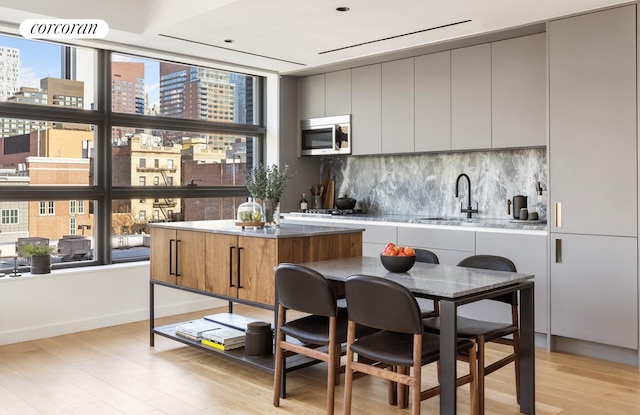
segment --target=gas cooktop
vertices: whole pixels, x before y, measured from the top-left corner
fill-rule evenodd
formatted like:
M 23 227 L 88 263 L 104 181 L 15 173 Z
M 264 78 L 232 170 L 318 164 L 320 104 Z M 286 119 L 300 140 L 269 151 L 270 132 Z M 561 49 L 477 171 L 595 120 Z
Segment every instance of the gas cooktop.
M 292 212 L 297 213 L 305 215 L 315 215 L 336 216 L 340 216 L 356 214 L 362 214 L 363 212 L 359 209 L 346 209 L 342 210 L 334 208 L 335 209 L 310 209 L 305 212 Z

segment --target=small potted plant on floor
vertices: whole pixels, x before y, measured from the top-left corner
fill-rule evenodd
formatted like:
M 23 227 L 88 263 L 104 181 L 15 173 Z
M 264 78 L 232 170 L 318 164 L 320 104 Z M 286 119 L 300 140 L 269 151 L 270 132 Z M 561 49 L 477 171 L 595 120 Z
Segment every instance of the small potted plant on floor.
M 51 255 L 57 253 L 57 248 L 47 243 L 26 243 L 19 248 L 19 253 L 21 257 L 30 258 L 31 266 L 31 274 L 43 274 L 51 272 Z

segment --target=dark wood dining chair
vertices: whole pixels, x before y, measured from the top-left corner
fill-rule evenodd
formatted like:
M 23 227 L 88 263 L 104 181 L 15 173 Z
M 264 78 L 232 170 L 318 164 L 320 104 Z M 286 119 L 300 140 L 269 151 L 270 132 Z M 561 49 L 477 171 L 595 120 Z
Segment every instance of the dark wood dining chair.
M 347 322 L 347 310 L 337 306 L 336 296 L 328 281 L 323 275 L 303 266 L 292 264 L 281 264 L 276 268 L 275 277 L 276 298 L 278 315 L 276 329 L 273 403 L 276 407 L 280 405 L 281 386 L 283 378 L 286 374 L 284 367 L 285 351 L 287 355 L 299 354 L 327 363 L 327 414 L 332 415 L 334 411 L 334 401 L 335 387 L 340 371 L 345 368 L 340 366 L 341 345 L 346 342 Z M 287 310 L 294 310 L 306 314 L 302 317 L 287 321 Z M 359 326 L 358 335 L 370 333 L 374 330 Z M 295 339 L 291 341 L 286 336 Z
M 439 305 L 438 301 L 421 298 L 417 298 L 418 304 L 421 310 L 423 318 L 432 317 L 439 315 Z M 416 258 L 416 262 L 428 263 L 435 264 L 439 264 L 439 259 L 435 253 L 429 250 L 425 249 L 415 248 Z
M 520 357 L 519 352 L 519 336 L 518 302 L 517 293 L 511 293 L 489 299 L 508 304 L 510 308 L 510 317 L 511 323 L 499 323 L 462 317 L 457 317 L 457 333 L 459 337 L 474 339 L 477 345 L 478 395 L 479 414 L 484 414 L 484 377 L 497 370 L 513 362 L 515 367 L 516 394 L 517 402 L 520 403 L 519 388 L 520 383 L 519 370 Z M 512 272 L 517 272 L 515 264 L 507 258 L 493 255 L 475 255 L 466 258 L 459 262 L 457 266 Z M 485 345 L 488 341 L 510 345 L 513 349 L 509 354 L 490 364 L 486 365 L 485 360 Z M 440 322 L 438 317 L 423 320 L 426 330 L 435 333 L 439 333 Z M 459 355 L 462 359 L 466 360 L 467 356 Z
M 349 313 L 345 383 L 344 414 L 349 415 L 351 411 L 352 393 L 354 375 L 358 372 L 381 378 L 398 384 L 398 396 L 403 396 L 405 387 L 409 387 L 411 391 L 412 415 L 420 415 L 420 401 L 440 394 L 439 384 L 422 392 L 422 366 L 439 360 L 439 335 L 424 332 L 421 313 L 414 296 L 408 289 L 393 281 L 383 278 L 364 275 L 355 275 L 347 278 L 345 287 Z M 458 386 L 470 382 L 472 414 L 477 409 L 475 378 L 477 371 L 475 367 L 475 346 L 473 340 L 459 339 L 457 343 L 457 352 L 469 352 L 469 374 L 458 379 Z M 357 325 L 363 325 L 381 330 L 371 334 L 355 338 Z M 357 353 L 358 359 L 353 358 Z

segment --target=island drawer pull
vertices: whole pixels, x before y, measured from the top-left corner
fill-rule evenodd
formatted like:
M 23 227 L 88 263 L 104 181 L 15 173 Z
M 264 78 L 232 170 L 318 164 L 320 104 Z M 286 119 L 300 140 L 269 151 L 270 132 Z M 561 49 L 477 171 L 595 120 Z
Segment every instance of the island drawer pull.
M 172 268 L 173 268 L 172 260 L 173 256 L 173 244 L 175 241 L 175 239 L 170 239 L 169 242 L 169 275 L 174 276 L 172 275 L 176 275 Z
M 238 247 L 237 265 L 238 281 L 238 287 L 239 289 L 244 288 L 241 283 L 241 250 L 245 249 L 241 247 Z
M 234 287 L 233 280 L 233 252 L 235 248 L 236 247 L 232 246 L 229 249 L 229 287 Z
M 175 241 L 175 275 L 178 277 L 182 276 L 181 275 L 179 272 L 179 244 L 181 241 L 177 239 Z

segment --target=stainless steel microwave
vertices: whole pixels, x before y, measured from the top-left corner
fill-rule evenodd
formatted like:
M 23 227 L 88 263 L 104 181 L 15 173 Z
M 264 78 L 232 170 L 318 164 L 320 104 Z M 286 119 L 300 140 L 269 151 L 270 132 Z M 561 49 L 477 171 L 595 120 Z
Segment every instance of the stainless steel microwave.
M 351 154 L 351 115 L 335 116 L 301 120 L 300 148 L 299 153 L 302 156 L 315 155 L 330 155 Z

